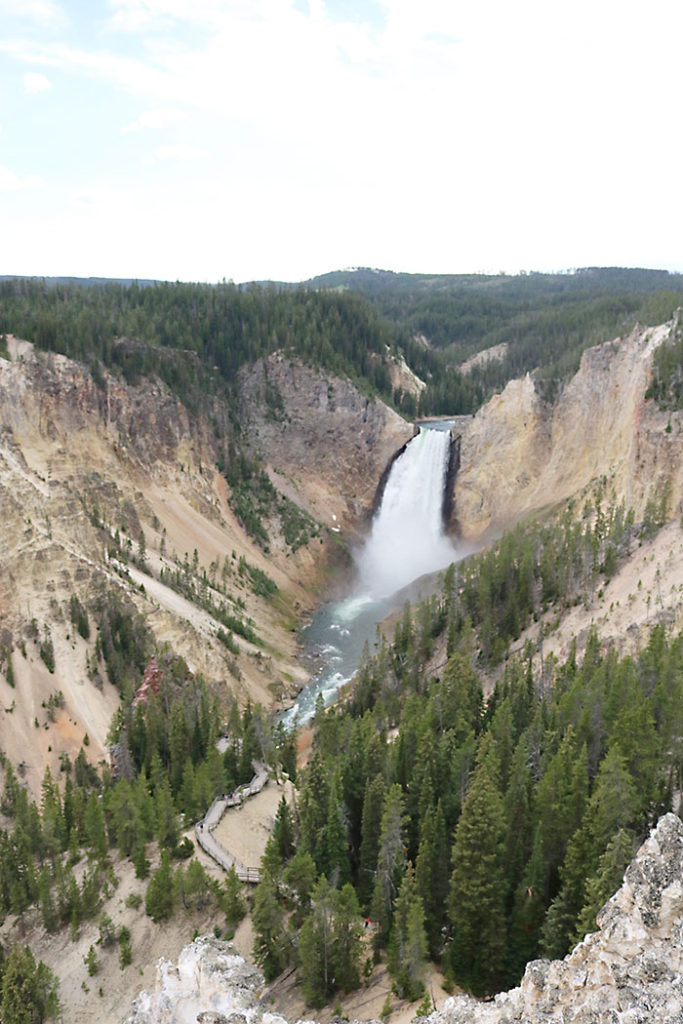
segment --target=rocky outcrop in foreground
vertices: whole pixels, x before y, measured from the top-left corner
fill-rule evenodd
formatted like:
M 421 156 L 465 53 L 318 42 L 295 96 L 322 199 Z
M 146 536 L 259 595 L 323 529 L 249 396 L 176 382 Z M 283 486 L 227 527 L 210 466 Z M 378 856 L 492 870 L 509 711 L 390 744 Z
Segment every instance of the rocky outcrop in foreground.
M 680 1024 L 683 1020 L 683 824 L 674 814 L 667 814 L 660 821 L 627 870 L 622 886 L 598 915 L 599 931 L 588 936 L 562 961 L 537 960 L 528 965 L 520 987 L 499 995 L 489 1004 L 461 996 L 446 1000 L 442 1009 L 426 1019 L 432 1024 L 644 1024 Z M 198 939 L 183 951 L 176 967 L 167 961 L 160 961 L 155 992 L 137 997 L 128 1024 L 286 1024 L 283 1017 L 266 1009 L 257 996 L 264 978 L 235 953 L 230 945 L 207 936 Z
M 622 886 L 598 914 L 599 931 L 589 935 L 562 961 L 537 960 L 528 965 L 520 987 L 499 995 L 492 1003 L 482 1005 L 466 997 L 450 998 L 430 1020 L 435 1024 L 582 1024 L 680 1024 L 683 1019 L 683 824 L 674 814 L 665 815 L 627 868 Z

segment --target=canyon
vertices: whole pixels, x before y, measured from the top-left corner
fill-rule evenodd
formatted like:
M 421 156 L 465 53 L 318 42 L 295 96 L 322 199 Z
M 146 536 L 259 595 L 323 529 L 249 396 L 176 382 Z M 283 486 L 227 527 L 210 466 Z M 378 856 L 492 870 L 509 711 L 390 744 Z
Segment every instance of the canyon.
M 248 449 L 264 463 L 275 488 L 316 522 L 316 535 L 292 552 L 272 522 L 268 552 L 249 537 L 230 506 L 228 485 L 215 466 L 225 455 L 215 426 L 229 416 L 224 407 L 193 417 L 158 380 L 131 386 L 105 372 L 97 384 L 87 368 L 60 355 L 38 353 L 29 342 L 9 337 L 9 359 L 0 359 L 0 504 L 4 527 L 0 542 L 4 571 L 0 586 L 0 644 L 6 669 L 0 676 L 0 742 L 11 760 L 22 764 L 27 785 L 36 794 L 46 765 L 57 775 L 60 755 L 74 757 L 87 734 L 89 759 L 106 761 L 106 734 L 119 698 L 94 656 L 94 644 L 77 635 L 64 609 L 73 593 L 85 602 L 110 587 L 124 594 L 144 616 L 158 643 L 167 643 L 213 683 L 217 693 L 271 704 L 291 698 L 305 682 L 295 628 L 326 594 L 343 591 L 350 569 L 346 544 L 357 542 L 367 529 L 377 487 L 388 464 L 416 430 L 377 398 L 365 398 L 353 384 L 276 353 L 240 371 L 240 418 Z M 640 519 L 649 499 L 666 493 L 671 527 L 652 555 L 622 568 L 604 607 L 579 611 L 556 645 L 559 651 L 612 609 L 611 622 L 597 622 L 606 639 L 639 635 L 655 611 L 654 590 L 659 594 L 659 612 L 673 629 L 681 625 L 679 517 L 683 496 L 682 415 L 664 413 L 645 397 L 653 352 L 675 329 L 675 323 L 635 331 L 584 353 L 579 370 L 554 404 L 545 401 L 534 378 L 515 380 L 471 417 L 459 417 L 453 429 L 460 464 L 453 487 L 450 532 L 463 555 L 527 516 L 551 510 L 564 500 L 591 501 L 591 489 L 600 481 L 605 502 L 623 502 Z M 211 614 L 166 584 L 162 575 L 194 558 L 196 573 L 222 573 L 246 620 L 256 623 L 262 648 L 238 637 L 239 653 L 232 657 L 216 638 L 219 626 Z M 252 592 L 239 560 L 270 576 L 280 591 L 274 602 Z M 56 664 L 51 672 L 39 657 L 40 639 L 50 635 Z M 52 694 L 62 692 L 64 703 L 49 724 L 43 711 Z M 124 564 L 111 554 L 115 534 L 132 557 Z M 6 681 L 10 662 L 16 689 Z
M 351 573 L 348 548 L 366 534 L 380 478 L 398 451 L 413 437 L 416 428 L 379 400 L 362 395 L 353 383 L 312 368 L 280 352 L 241 369 L 239 416 L 246 447 L 265 467 L 273 486 L 316 524 L 306 542 L 292 551 L 275 519 L 268 521 L 268 550 L 248 535 L 231 505 L 229 484 L 217 468 L 227 457 L 220 427 L 230 413 L 218 403 L 194 416 L 157 380 L 130 386 L 103 370 L 97 381 L 87 368 L 62 356 L 37 352 L 29 342 L 9 337 L 7 358 L 0 359 L 0 506 L 4 527 L 0 541 L 4 571 L 0 586 L 0 745 L 36 799 L 46 765 L 57 778 L 64 758 L 74 759 L 81 748 L 93 764 L 107 764 L 109 725 L 120 699 L 97 655 L 95 637 L 83 638 L 68 617 L 72 594 L 88 607 L 99 594 L 113 590 L 142 614 L 158 646 L 169 644 L 224 702 L 233 697 L 282 708 L 307 680 L 296 630 L 325 596 L 343 592 Z M 631 507 L 640 520 L 651 500 L 667 497 L 667 523 L 655 538 L 643 540 L 600 593 L 558 622 L 547 612 L 547 647 L 561 658 L 594 627 L 603 641 L 631 650 L 643 643 L 656 620 L 677 631 L 683 624 L 680 582 L 683 578 L 681 413 L 664 413 L 645 397 L 653 353 L 675 330 L 675 323 L 635 331 L 584 353 L 579 370 L 552 404 L 532 376 L 511 382 L 472 417 L 460 417 L 452 430 L 460 464 L 453 486 L 449 532 L 464 555 L 529 516 L 549 515 L 567 500 L 594 510 L 596 499 Z M 235 635 L 236 655 L 219 642 L 220 622 L 203 606 L 169 585 L 169 576 L 182 569 L 215 601 L 224 600 L 255 630 L 259 643 Z M 568 1005 L 582 966 L 574 976 L 539 968 L 521 987 L 540 1005 L 554 985 Z M 106 1020 L 118 1021 L 141 983 L 113 972 Z M 434 1024 L 478 1019 L 471 1004 L 452 1004 Z M 143 968 L 147 985 L 160 949 L 138 929 L 133 940 L 149 952 Z M 274 598 L 256 592 L 247 567 L 268 575 L 278 588 Z M 40 654 L 47 636 L 54 652 L 52 668 Z M 669 821 L 667 849 L 681 842 Z M 190 936 L 173 936 L 175 950 Z

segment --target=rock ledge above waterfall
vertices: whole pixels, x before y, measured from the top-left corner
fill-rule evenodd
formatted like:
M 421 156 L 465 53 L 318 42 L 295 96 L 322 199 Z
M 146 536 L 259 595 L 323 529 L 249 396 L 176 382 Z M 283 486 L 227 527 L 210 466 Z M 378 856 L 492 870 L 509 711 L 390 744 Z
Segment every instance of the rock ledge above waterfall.
M 485 1004 L 461 995 L 447 1000 L 440 1011 L 425 1019 L 432 1024 L 652 1024 L 680 1024 L 683 1020 L 683 824 L 674 814 L 664 815 L 627 870 L 621 887 L 598 915 L 599 931 L 588 936 L 562 961 L 537 960 L 528 965 L 521 985 Z M 262 975 L 235 953 L 231 945 L 205 935 L 184 949 L 175 968 L 168 960 L 159 962 L 155 992 L 140 994 L 125 1024 L 286 1024 L 284 1017 L 268 1010 L 258 997 L 263 985 Z

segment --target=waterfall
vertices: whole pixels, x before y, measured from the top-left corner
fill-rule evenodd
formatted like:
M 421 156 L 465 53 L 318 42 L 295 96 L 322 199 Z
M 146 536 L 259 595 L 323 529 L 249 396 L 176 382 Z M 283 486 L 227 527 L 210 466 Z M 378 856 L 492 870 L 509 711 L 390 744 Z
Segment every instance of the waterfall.
M 421 576 L 444 568 L 457 557 L 454 548 L 444 533 L 442 517 L 443 500 L 450 450 L 450 433 L 442 429 L 423 429 L 408 445 L 392 466 L 379 509 L 373 521 L 371 532 L 365 544 L 355 555 L 359 574 L 358 592 L 375 600 L 388 597 Z
M 354 554 L 357 570 L 357 581 L 347 599 L 322 606 L 303 633 L 307 648 L 317 661 L 319 669 L 300 693 L 294 706 L 282 714 L 281 720 L 286 729 L 308 721 L 314 714 L 316 699 L 321 697 L 326 705 L 334 699 L 340 688 L 354 676 L 366 645 L 374 643 L 376 624 L 396 608 L 396 593 L 419 577 L 444 568 L 457 558 L 457 553 L 444 533 L 442 515 L 450 452 L 449 422 L 432 429 L 422 429 L 393 464 L 367 541 Z

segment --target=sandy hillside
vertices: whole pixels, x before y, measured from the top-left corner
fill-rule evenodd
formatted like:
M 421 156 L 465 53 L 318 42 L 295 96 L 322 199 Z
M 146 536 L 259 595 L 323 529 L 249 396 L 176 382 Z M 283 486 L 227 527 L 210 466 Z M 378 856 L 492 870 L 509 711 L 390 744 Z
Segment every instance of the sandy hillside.
M 99 937 L 99 920 L 83 923 L 76 939 L 72 941 L 68 926 L 51 936 L 40 926 L 38 913 L 27 914 L 24 928 L 13 927 L 13 919 L 7 918 L 0 931 L 4 945 L 16 941 L 29 944 L 60 979 L 60 998 L 64 1008 L 64 1021 L 72 1024 L 120 1024 L 129 1011 L 131 1002 L 140 989 L 153 985 L 157 961 L 162 956 L 174 959 L 195 934 L 212 931 L 215 921 L 210 914 L 186 914 L 180 909 L 170 921 L 157 926 L 145 914 L 144 899 L 147 882 L 135 879 L 133 865 L 113 857 L 113 867 L 117 888 L 111 887 L 111 897 L 103 903 L 102 912 L 110 916 L 117 930 L 124 924 L 131 931 L 132 963 L 124 969 L 120 968 L 118 944 L 106 949 L 97 945 Z M 83 960 L 92 944 L 101 964 L 98 973 L 91 978 Z M 125 905 L 131 896 L 140 896 L 140 908 Z M 152 869 L 158 867 L 158 860 L 152 859 Z
M 683 530 L 679 522 L 671 522 L 661 529 L 655 537 L 642 543 L 636 542 L 631 556 L 609 582 L 599 584 L 589 600 L 572 608 L 560 618 L 551 609 L 540 621 L 543 631 L 543 657 L 554 655 L 561 663 L 567 658 L 572 641 L 576 640 L 579 654 L 583 649 L 590 630 L 595 629 L 603 645 L 614 645 L 620 654 L 634 654 L 646 644 L 653 625 L 661 623 L 671 632 L 678 632 L 683 626 Z M 538 623 L 523 633 L 514 649 L 522 650 L 527 639 L 538 645 L 540 632 Z
M 72 941 L 68 927 L 50 936 L 40 924 L 37 911 L 27 915 L 23 927 L 15 925 L 14 919 L 7 918 L 0 929 L 3 944 L 19 941 L 29 944 L 59 977 L 61 998 L 65 1009 L 64 1020 L 72 1024 L 120 1024 L 127 1014 L 132 1000 L 142 989 L 153 987 L 157 962 L 161 956 L 174 961 L 183 947 L 197 934 L 212 931 L 215 925 L 222 929 L 226 926 L 222 915 L 188 914 L 179 908 L 172 919 L 156 926 L 145 914 L 144 898 L 148 882 L 136 879 L 132 864 L 114 855 L 111 892 L 95 922 L 84 922 L 76 939 Z M 281 796 L 291 790 L 270 780 L 261 793 L 247 801 L 243 809 L 228 811 L 220 825 L 221 842 L 228 838 L 228 848 L 248 864 L 259 864 Z M 117 929 L 123 925 L 130 929 L 133 960 L 131 965 L 122 970 L 119 965 L 118 945 L 105 950 L 98 946 L 100 916 L 105 912 L 111 917 Z M 252 956 L 253 934 L 248 919 L 238 930 L 235 941 L 238 951 L 247 958 Z M 195 854 L 210 875 L 221 882 L 225 872 L 197 846 Z M 101 965 L 98 974 L 89 978 L 83 958 L 94 944 Z M 148 849 L 152 871 L 158 867 L 159 859 L 151 845 Z M 131 897 L 142 899 L 139 908 L 127 905 Z M 192 839 L 195 831 L 191 829 L 184 833 Z M 74 870 L 81 871 L 86 867 L 84 862 Z

